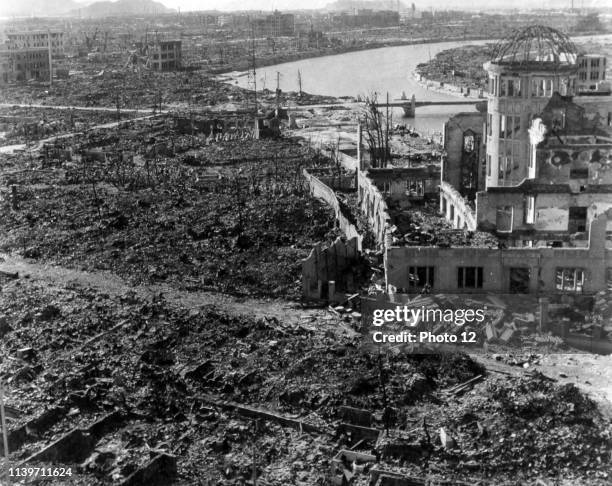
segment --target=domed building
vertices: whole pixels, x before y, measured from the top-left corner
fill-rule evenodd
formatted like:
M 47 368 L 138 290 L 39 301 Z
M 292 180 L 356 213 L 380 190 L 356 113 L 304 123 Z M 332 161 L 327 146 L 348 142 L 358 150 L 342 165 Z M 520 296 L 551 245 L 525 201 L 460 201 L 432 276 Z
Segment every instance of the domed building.
M 530 147 L 528 129 L 534 115 L 541 113 L 555 91 L 563 96 L 572 96 L 575 91 L 578 69 L 578 51 L 573 42 L 566 36 L 553 28 L 536 25 L 517 32 L 507 41 L 499 43 L 495 50 L 494 58 L 483 66 L 489 75 L 486 145 L 486 187 L 511 186 L 518 184 L 529 175 Z

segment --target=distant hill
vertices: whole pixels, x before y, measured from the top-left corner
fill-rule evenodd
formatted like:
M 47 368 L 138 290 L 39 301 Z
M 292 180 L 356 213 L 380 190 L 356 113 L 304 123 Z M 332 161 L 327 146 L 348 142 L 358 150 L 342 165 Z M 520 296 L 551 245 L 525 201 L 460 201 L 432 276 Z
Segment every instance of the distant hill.
M 118 0 L 116 1 L 104 1 L 96 2 L 84 7 L 74 9 L 69 13 L 72 15 L 78 15 L 82 17 L 99 17 L 122 16 L 149 14 L 170 13 L 176 10 L 167 7 L 160 2 L 152 0 Z
M 13 2 L 0 0 L 0 17 L 14 17 L 34 16 L 38 17 L 55 16 L 70 16 L 97 17 L 169 13 L 176 11 L 167 7 L 160 2 L 152 0 L 125 0 L 79 3 L 73 0 L 21 0 Z
M 325 10 L 332 11 L 352 11 L 356 9 L 387 10 L 398 11 L 398 4 L 396 0 L 337 0 L 334 2 L 326 5 Z M 408 7 L 404 2 L 400 2 L 400 9 L 404 10 Z

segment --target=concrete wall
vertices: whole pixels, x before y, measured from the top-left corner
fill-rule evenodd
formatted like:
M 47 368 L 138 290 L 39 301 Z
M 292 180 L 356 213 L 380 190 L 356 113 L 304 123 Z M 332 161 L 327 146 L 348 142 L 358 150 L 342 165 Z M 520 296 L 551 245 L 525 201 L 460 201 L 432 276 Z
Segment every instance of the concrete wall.
M 331 247 L 323 248 L 320 244 L 315 247 L 307 258 L 302 261 L 302 273 L 303 295 L 308 298 L 324 299 L 334 300 L 335 292 L 351 292 L 355 291 L 354 275 L 351 270 L 359 259 L 359 238 L 351 238 L 345 243 L 338 237 Z
M 461 229 L 465 228 L 472 231 L 476 230 L 477 225 L 475 213 L 468 205 L 465 199 L 449 184 L 445 182 L 440 182 L 440 210 L 448 221 L 452 223 L 454 229 Z
M 569 184 L 573 182 L 577 185 L 591 185 L 612 184 L 612 144 L 606 145 L 587 145 L 592 137 L 584 137 L 584 145 L 567 144 L 551 147 L 538 148 L 536 154 L 536 180 L 548 183 L 561 184 Z M 587 171 L 588 177 L 584 178 L 571 177 L 573 171 L 581 169 Z
M 612 209 L 607 212 L 601 215 L 591 224 L 589 248 L 564 248 L 560 249 L 548 248 L 517 248 L 509 249 L 416 247 L 388 248 L 385 255 L 385 264 L 387 283 L 401 289 L 409 288 L 408 273 L 411 266 L 431 266 L 435 268 L 433 292 L 469 293 L 474 292 L 509 292 L 510 267 L 530 268 L 529 292 L 544 292 L 556 293 L 556 268 L 578 268 L 584 270 L 585 278 L 583 292 L 590 293 L 606 289 L 606 269 L 612 267 L 612 250 L 605 249 L 606 227 L 608 221 L 612 220 Z M 482 289 L 463 289 L 458 287 L 458 267 L 483 267 Z
M 587 207 L 587 224 L 600 214 L 612 207 L 612 193 L 598 193 L 592 192 L 572 193 L 567 186 L 564 192 L 523 192 L 510 190 L 506 191 L 502 188 L 477 194 L 476 215 L 478 227 L 487 230 L 497 228 L 498 220 L 498 209 L 505 207 L 512 207 L 513 221 L 511 231 L 517 233 L 532 234 L 532 239 L 538 239 L 538 233 L 542 234 L 542 239 L 553 237 L 555 232 L 560 237 L 569 237 L 569 207 Z M 535 220 L 533 224 L 527 224 L 525 220 L 527 199 L 530 194 L 535 197 Z M 608 229 L 612 231 L 612 222 L 608 222 Z
M 482 113 L 476 113 L 469 112 L 465 113 L 460 113 L 450 118 L 444 125 L 444 138 L 443 143 L 446 154 L 443 159 L 442 164 L 442 179 L 458 189 L 461 187 L 461 166 L 464 154 L 464 134 L 470 130 L 481 137 L 481 144 L 474 148 L 477 152 L 479 169 L 484 161 L 484 148 L 482 145 L 482 134 L 485 117 Z M 479 189 L 484 189 L 485 170 L 479 170 L 478 176 Z
M 361 251 L 361 246 L 363 237 L 360 235 L 355 225 L 352 224 L 341 211 L 340 204 L 333 190 L 316 177 L 304 169 L 303 173 L 309 187 L 311 195 L 326 202 L 333 209 L 339 226 L 348 239 L 356 238 L 358 251 Z
M 387 205 L 383 196 L 374 183 L 362 171 L 358 171 L 358 187 L 361 212 L 366 216 L 375 236 L 379 248 L 383 248 L 386 246 L 388 237 L 388 229 L 391 224 L 391 219 L 389 215 Z

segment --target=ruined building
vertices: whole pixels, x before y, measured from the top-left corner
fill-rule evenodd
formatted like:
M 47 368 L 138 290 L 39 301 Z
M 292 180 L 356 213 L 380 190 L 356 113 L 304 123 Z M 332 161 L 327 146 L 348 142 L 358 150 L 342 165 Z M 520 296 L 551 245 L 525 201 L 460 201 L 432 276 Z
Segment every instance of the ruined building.
M 460 114 L 450 120 L 445 129 L 447 156 L 443 164 L 441 209 L 455 225 L 458 218 L 462 221 L 470 220 L 469 214 L 474 215 L 474 227 L 493 232 L 511 246 L 586 246 L 590 221 L 608 207 L 612 188 L 605 173 L 609 157 L 611 140 L 612 97 L 588 91 L 577 92 L 587 65 L 589 78 L 603 80 L 602 68 L 606 63 L 598 56 L 578 55 L 576 47 L 567 37 L 551 28 L 532 26 L 516 34 L 508 41 L 499 45 L 495 57 L 484 66 L 489 74 L 488 105 L 484 123 L 479 123 L 477 114 Z M 598 60 L 591 72 L 591 60 Z
M 157 71 L 173 71 L 181 69 L 182 65 L 182 41 L 178 40 L 156 40 L 152 43 L 142 42 L 137 42 L 136 46 L 140 55 L 146 57 L 146 65 L 151 69 Z
M 14 80 L 14 76 L 10 54 L 8 50 L 0 48 L 0 86 L 5 85 Z
M 44 48 L 33 48 L 29 49 L 22 49 L 10 52 L 10 65 L 11 75 L 15 81 L 23 81 L 36 80 L 40 81 L 49 79 L 50 71 L 50 62 L 48 49 Z
M 274 11 L 272 15 L 269 15 L 263 18 L 256 18 L 252 20 L 252 27 L 256 36 L 261 37 L 272 37 L 293 36 L 295 33 L 295 18 L 294 14 L 284 14 L 278 11 Z
M 605 74 L 607 61 L 606 57 L 593 54 L 585 54 L 578 57 L 578 70 L 576 90 L 577 94 L 591 94 L 595 93 L 610 94 L 610 84 L 605 81 Z
M 52 58 L 58 58 L 64 56 L 64 33 L 59 31 L 48 31 L 39 30 L 31 31 L 8 32 L 4 51 L 0 51 L 0 85 L 13 81 L 49 80 Z
M 532 26 L 517 33 L 507 41 L 499 44 L 493 59 L 484 65 L 489 77 L 487 108 L 479 113 L 461 113 L 449 119 L 444 128 L 445 155 L 442 161 L 440 192 L 440 210 L 455 229 L 487 232 L 500 240 L 498 246 L 476 247 L 403 246 L 392 244 L 385 249 L 386 285 L 415 292 L 427 281 L 435 292 L 495 292 L 594 293 L 612 284 L 611 233 L 612 227 L 612 98 L 604 89 L 605 60 L 599 56 L 581 55 L 566 36 L 548 27 Z
M 512 186 L 490 187 L 477 195 L 477 217 L 479 226 L 494 229 L 499 233 L 507 233 L 515 243 L 522 242 L 527 246 L 549 243 L 553 246 L 586 246 L 589 224 L 597 216 L 612 206 L 612 139 L 610 132 L 600 121 L 599 116 L 590 116 L 585 109 L 567 98 L 555 93 L 540 114 L 534 118 L 528 131 L 530 156 L 527 164 L 528 174 L 520 183 Z
M 7 32 L 7 46 L 10 51 L 17 51 L 44 48 L 49 50 L 49 46 L 54 57 L 60 57 L 64 55 L 64 33 L 60 31 L 36 30 L 34 31 L 19 31 Z

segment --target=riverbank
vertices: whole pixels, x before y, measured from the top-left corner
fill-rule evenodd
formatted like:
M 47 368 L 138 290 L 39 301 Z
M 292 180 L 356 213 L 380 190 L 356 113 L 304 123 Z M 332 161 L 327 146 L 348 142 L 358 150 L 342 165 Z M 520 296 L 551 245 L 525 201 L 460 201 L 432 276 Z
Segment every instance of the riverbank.
M 486 87 L 487 81 L 487 75 L 483 68 L 483 64 L 492 58 L 494 45 L 490 43 L 483 45 L 473 45 L 461 46 L 439 52 L 428 62 L 418 64 L 414 74 L 418 82 L 429 84 L 444 90 L 444 92 L 458 93 L 462 95 L 470 95 L 478 97 Z
M 387 47 L 394 47 L 415 45 L 432 44 L 443 42 L 476 41 L 487 40 L 491 38 L 487 36 L 456 36 L 445 38 L 392 40 L 381 42 L 370 42 L 360 45 L 356 45 L 338 46 L 334 47 L 273 56 L 268 58 L 258 58 L 256 62 L 256 69 L 281 64 L 298 61 L 323 57 L 377 49 Z M 217 75 L 229 75 L 248 71 L 251 67 L 250 61 L 241 61 L 230 63 L 222 67 L 212 69 L 210 72 Z

